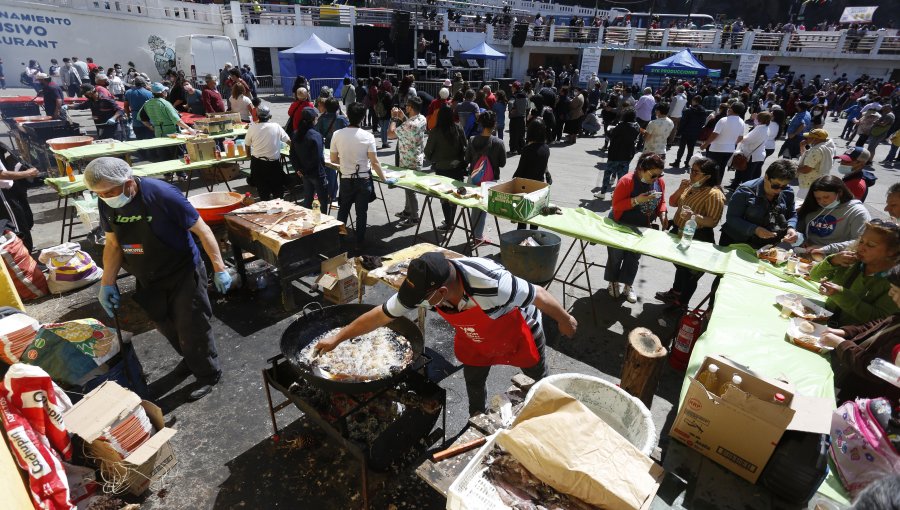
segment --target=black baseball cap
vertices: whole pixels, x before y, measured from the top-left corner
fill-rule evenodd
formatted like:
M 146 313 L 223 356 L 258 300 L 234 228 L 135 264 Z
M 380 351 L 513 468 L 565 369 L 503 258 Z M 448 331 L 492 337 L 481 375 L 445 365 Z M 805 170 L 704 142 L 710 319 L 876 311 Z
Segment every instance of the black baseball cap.
M 426 299 L 430 293 L 444 285 L 450 275 L 450 269 L 448 261 L 442 252 L 429 252 L 411 261 L 407 270 L 407 275 L 398 292 L 398 298 L 401 304 L 408 308 L 413 308 Z

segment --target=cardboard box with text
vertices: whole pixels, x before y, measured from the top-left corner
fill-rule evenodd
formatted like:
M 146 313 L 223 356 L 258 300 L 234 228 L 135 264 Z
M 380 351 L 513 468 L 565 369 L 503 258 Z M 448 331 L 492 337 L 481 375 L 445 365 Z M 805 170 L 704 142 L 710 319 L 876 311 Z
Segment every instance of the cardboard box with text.
M 348 259 L 347 254 L 343 253 L 321 263 L 321 274 L 316 280 L 316 284 L 322 289 L 325 300 L 337 304 L 344 304 L 356 301 L 360 296 L 360 281 L 355 266 L 352 261 Z

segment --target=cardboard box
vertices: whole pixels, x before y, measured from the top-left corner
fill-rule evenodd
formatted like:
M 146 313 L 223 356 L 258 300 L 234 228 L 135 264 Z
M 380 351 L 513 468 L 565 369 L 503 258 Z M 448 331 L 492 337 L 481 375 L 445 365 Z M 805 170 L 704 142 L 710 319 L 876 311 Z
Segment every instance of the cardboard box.
M 215 154 L 216 144 L 215 140 L 207 138 L 194 138 L 196 139 L 191 139 L 186 142 L 188 153 L 192 162 L 206 161 L 215 159 Z
M 702 372 L 711 362 L 719 366 L 718 382 L 729 381 L 735 373 L 742 377 L 741 388 L 750 395 L 728 392 L 720 397 L 709 391 L 693 377 L 689 377 L 689 387 L 669 435 L 752 483 L 756 482 L 786 429 L 828 434 L 832 407 L 827 400 L 796 395 L 787 383 L 762 377 L 732 361 L 720 356 L 710 356 L 705 359 L 698 373 Z M 775 404 L 773 398 L 776 392 L 786 396 L 787 405 Z
M 62 417 L 69 430 L 83 439 L 91 455 L 100 459 L 101 469 L 107 479 L 123 480 L 121 487 L 138 496 L 148 489 L 151 483 L 159 478 L 175 466 L 177 459 L 169 442 L 177 430 L 165 427 L 162 411 L 155 405 L 147 401 L 143 401 L 136 394 L 109 380 L 89 393 Z M 157 432 L 153 436 L 123 460 L 120 455 L 111 445 L 100 437 L 105 429 L 133 410 L 137 406 L 142 406 Z
M 211 135 L 215 135 L 229 133 L 233 131 L 233 121 L 229 118 L 207 118 L 205 119 L 199 119 L 194 122 L 194 128 L 203 133 Z
M 327 301 L 337 304 L 343 304 L 356 301 L 362 295 L 361 291 L 360 282 L 355 265 L 348 259 L 347 254 L 344 253 L 321 263 L 321 275 L 316 279 L 316 283 L 323 291 L 324 297 Z
M 550 187 L 547 183 L 523 178 L 515 178 L 509 181 L 504 182 L 489 188 L 488 195 L 488 211 L 493 214 L 519 221 L 525 221 L 539 214 L 542 208 L 549 205 L 549 195 Z

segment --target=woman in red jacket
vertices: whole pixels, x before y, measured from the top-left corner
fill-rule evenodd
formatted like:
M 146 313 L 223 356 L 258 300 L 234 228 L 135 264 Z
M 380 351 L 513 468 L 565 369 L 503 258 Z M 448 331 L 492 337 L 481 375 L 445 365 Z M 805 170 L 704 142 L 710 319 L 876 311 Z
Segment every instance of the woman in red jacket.
M 619 180 L 612 197 L 612 209 L 610 215 L 616 222 L 641 227 L 650 227 L 659 217 L 663 230 L 668 230 L 668 222 L 666 214 L 665 189 L 663 178 L 664 162 L 658 154 L 646 152 L 639 157 L 635 171 L 625 175 Z M 611 297 L 616 298 L 623 294 L 628 302 L 635 303 L 637 298 L 632 286 L 639 267 L 640 254 L 616 248 L 608 247 L 608 259 L 605 270 L 605 279 L 609 282 L 608 291 Z M 622 289 L 619 284 L 625 284 Z
M 292 128 L 288 134 L 290 135 L 299 129 L 299 125 L 302 117 L 302 111 L 307 107 L 314 108 L 313 104 L 310 100 L 308 90 L 304 87 L 299 87 L 295 93 L 295 99 L 289 108 L 288 113 L 290 121 L 291 121 L 290 126 Z

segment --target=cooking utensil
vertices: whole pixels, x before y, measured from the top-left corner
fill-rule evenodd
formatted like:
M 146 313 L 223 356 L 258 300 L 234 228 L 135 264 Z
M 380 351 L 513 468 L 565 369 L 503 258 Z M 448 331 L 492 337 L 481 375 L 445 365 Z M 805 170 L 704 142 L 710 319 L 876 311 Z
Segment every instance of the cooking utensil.
M 309 304 L 287 328 L 282 335 L 280 346 L 282 352 L 296 374 L 314 386 L 330 392 L 355 393 L 371 392 L 394 386 L 402 377 L 407 370 L 420 368 L 423 360 L 424 341 L 421 332 L 413 322 L 403 317 L 396 319 L 390 323 L 386 327 L 403 336 L 410 342 L 414 355 L 412 360 L 408 365 L 385 378 L 367 381 L 342 381 L 322 378 L 315 374 L 311 368 L 303 361 L 300 355 L 301 351 L 311 343 L 330 330 L 348 325 L 355 319 L 374 308 L 374 305 L 362 304 L 349 304 L 326 307 L 314 303 L 319 309 L 309 311 Z
M 485 444 L 487 439 L 482 437 L 456 446 L 454 446 L 438 452 L 432 455 L 432 462 L 439 462 L 466 452 L 479 447 Z

